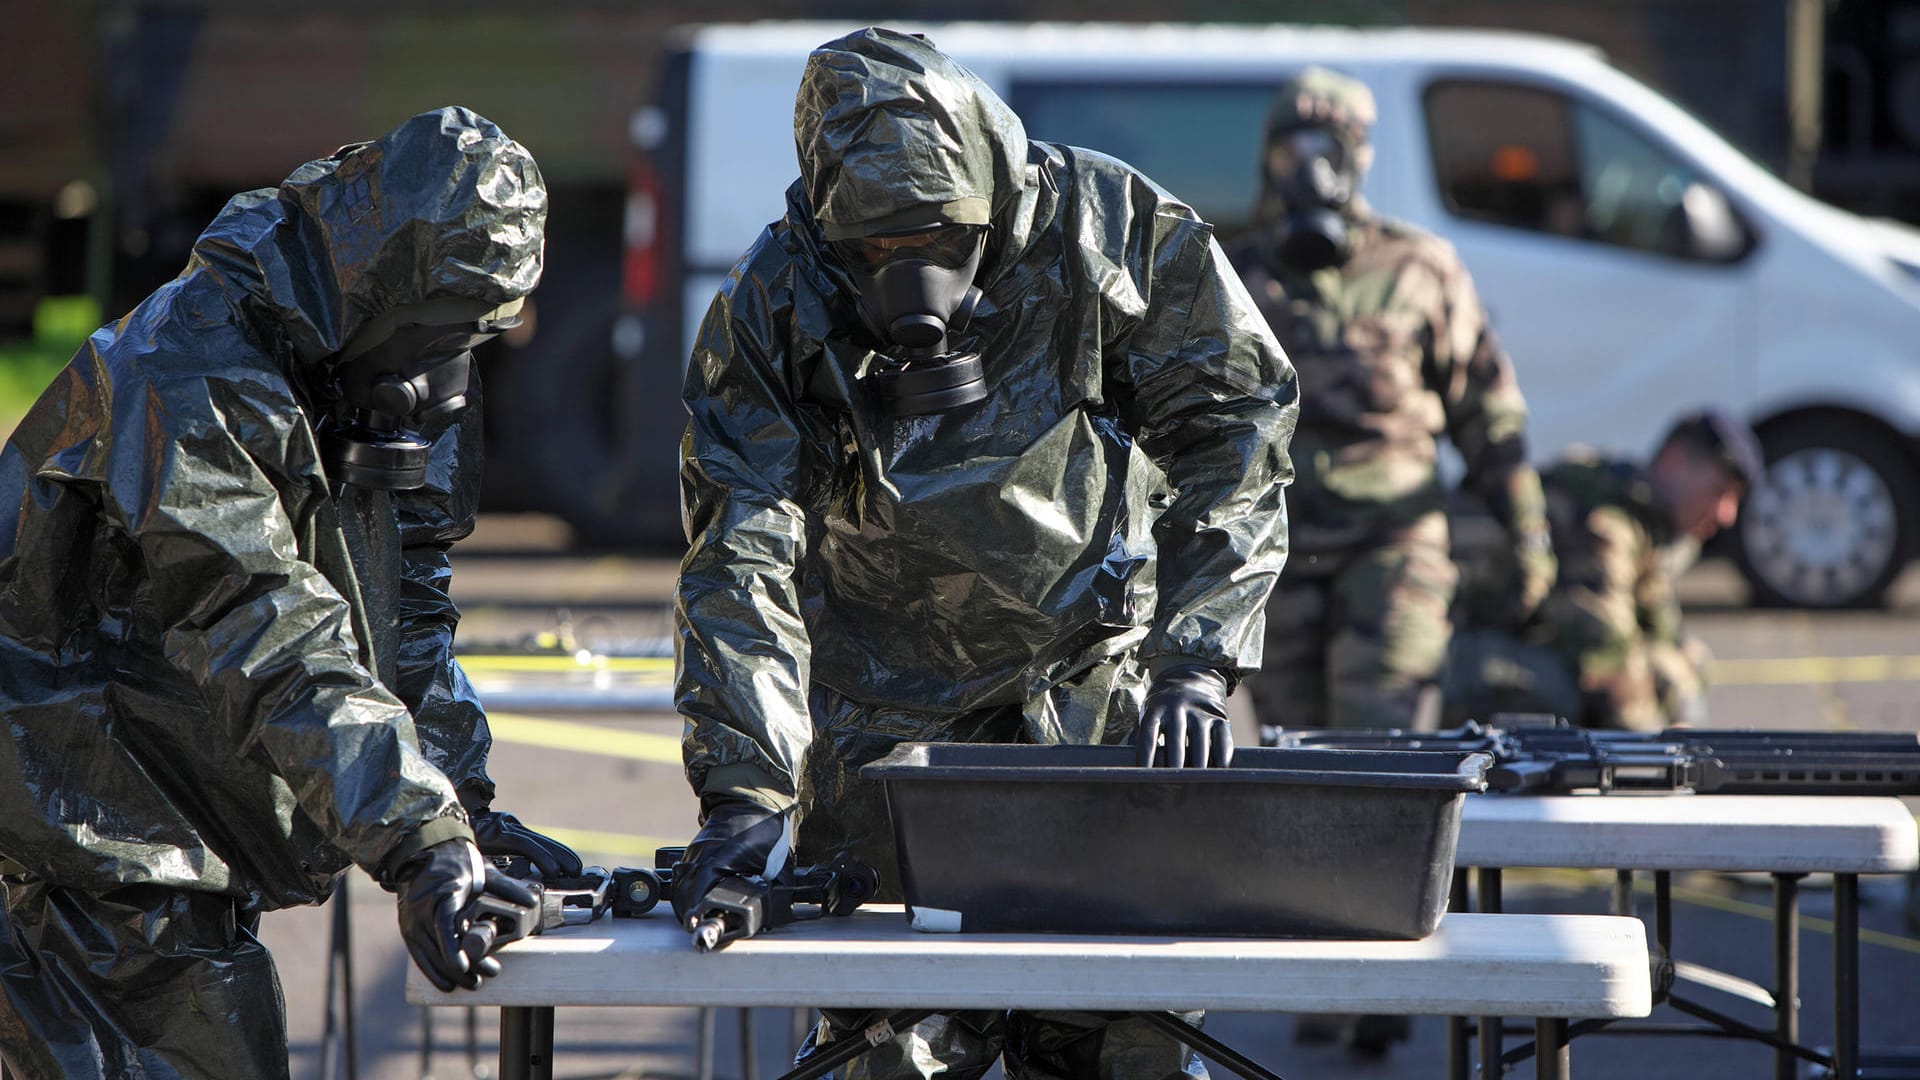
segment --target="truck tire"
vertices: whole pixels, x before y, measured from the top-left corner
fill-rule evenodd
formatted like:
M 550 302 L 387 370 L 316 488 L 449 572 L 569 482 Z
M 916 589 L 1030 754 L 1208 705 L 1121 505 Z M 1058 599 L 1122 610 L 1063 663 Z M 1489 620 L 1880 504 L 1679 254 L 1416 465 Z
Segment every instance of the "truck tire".
M 1735 529 L 1734 558 L 1751 587 L 1756 605 L 1813 608 L 1858 608 L 1883 606 L 1888 590 L 1915 551 L 1917 508 L 1914 465 L 1898 441 L 1864 421 L 1809 417 L 1764 429 L 1760 436 L 1768 463 L 1766 476 L 1744 500 Z

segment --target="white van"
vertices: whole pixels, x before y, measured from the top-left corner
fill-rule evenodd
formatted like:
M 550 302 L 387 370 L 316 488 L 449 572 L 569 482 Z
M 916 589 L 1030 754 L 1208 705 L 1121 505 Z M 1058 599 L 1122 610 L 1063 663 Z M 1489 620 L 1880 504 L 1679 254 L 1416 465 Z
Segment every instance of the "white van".
M 1458 247 L 1513 358 L 1532 411 L 1531 445 L 1542 462 L 1576 442 L 1644 456 L 1676 413 L 1713 401 L 1751 419 L 1769 452 L 1769 478 L 1747 501 L 1733 549 L 1762 601 L 1812 606 L 1877 604 L 1920 536 L 1920 233 L 1836 210 L 1787 186 L 1669 100 L 1614 68 L 1594 49 L 1551 38 L 1496 32 L 1220 26 L 910 24 L 973 69 L 1021 114 L 1031 137 L 1101 149 L 1133 164 L 1195 207 L 1228 239 L 1246 226 L 1254 199 L 1262 124 L 1276 84 L 1308 62 L 1335 67 L 1367 81 L 1378 98 L 1377 157 L 1364 192 L 1380 210 L 1441 233 Z M 723 274 L 783 206 L 783 189 L 797 175 L 791 106 L 807 52 L 853 27 L 834 23 L 768 23 L 691 28 L 670 58 L 667 91 L 635 130 L 653 143 L 657 186 L 635 192 L 642 219 L 629 230 L 629 256 L 666 288 L 645 319 L 645 338 L 674 343 L 679 361 Z

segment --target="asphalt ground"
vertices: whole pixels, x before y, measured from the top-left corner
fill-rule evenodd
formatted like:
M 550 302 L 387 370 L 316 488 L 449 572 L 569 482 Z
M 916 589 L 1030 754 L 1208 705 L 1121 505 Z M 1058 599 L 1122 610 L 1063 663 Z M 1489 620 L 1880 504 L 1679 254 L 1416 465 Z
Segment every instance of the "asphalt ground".
M 661 707 L 588 711 L 520 707 L 554 691 L 619 703 L 664 699 L 671 661 L 620 658 L 582 665 L 566 654 L 574 646 L 615 654 L 656 651 L 669 632 L 673 561 L 569 554 L 564 534 L 541 519 L 495 518 L 455 555 L 455 595 L 465 613 L 460 640 L 468 652 L 540 647 L 549 657 L 535 664 L 470 657 L 468 667 L 486 694 L 517 706 L 491 705 L 496 742 L 491 768 L 500 788 L 497 806 L 574 845 L 592 863 L 648 866 L 653 848 L 691 837 L 696 806 L 680 771 L 677 718 Z M 1886 611 L 1818 613 L 1747 610 L 1743 587 L 1729 566 L 1709 562 L 1681 582 L 1690 626 L 1717 655 L 1710 706 L 1714 726 L 1789 729 L 1920 729 L 1920 567 L 1905 576 Z M 403 1001 L 404 964 L 390 897 L 357 871 L 349 880 L 357 1075 L 375 1080 L 492 1076 L 497 1046 L 493 1011 L 412 1007 Z M 557 1012 L 555 1077 L 692 1077 L 700 1014 L 690 1009 L 571 1008 Z M 1862 881 L 1862 1035 L 1865 1046 L 1920 1046 L 1920 937 L 1903 922 L 1904 879 L 1872 876 Z M 1765 984 L 1770 980 L 1770 893 L 1765 880 L 1701 874 L 1675 877 L 1676 948 L 1680 958 Z M 1381 1061 L 1357 1062 L 1338 1047 L 1295 1046 L 1288 1016 L 1233 1014 L 1210 1017 L 1208 1029 L 1285 1077 L 1427 1078 L 1443 1075 L 1441 1020 L 1414 1019 L 1412 1040 Z M 332 906 L 268 914 L 262 933 L 278 960 L 286 1001 L 295 1078 L 320 1076 Z M 1716 1039 L 1598 1037 L 1575 1044 L 1576 1077 L 1692 1078 L 1772 1076 L 1771 1053 L 1758 1045 Z M 1810 878 L 1803 887 L 1803 1038 L 1824 1045 L 1831 1034 L 1831 893 L 1823 879 Z M 1509 910 L 1604 912 L 1612 876 L 1578 871 L 1509 872 L 1505 892 Z M 753 1012 L 759 1076 L 778 1076 L 792 1050 L 793 1015 L 779 1009 Z M 721 1080 L 742 1080 L 741 1014 L 723 1009 L 716 1015 L 715 1070 Z M 1753 1024 L 1768 1022 L 1758 1006 L 1695 987 L 1690 996 Z

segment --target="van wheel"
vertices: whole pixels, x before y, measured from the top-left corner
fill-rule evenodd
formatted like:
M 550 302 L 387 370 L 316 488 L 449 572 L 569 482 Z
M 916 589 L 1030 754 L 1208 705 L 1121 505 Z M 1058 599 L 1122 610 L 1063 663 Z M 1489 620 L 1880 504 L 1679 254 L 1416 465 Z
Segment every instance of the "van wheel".
M 1839 608 L 1879 606 L 1915 548 L 1915 469 L 1896 442 L 1865 425 L 1822 420 L 1791 422 L 1769 430 L 1761 436 L 1768 463 L 1765 478 L 1743 502 L 1736 527 L 1735 560 L 1753 589 L 1755 602 L 1765 606 Z

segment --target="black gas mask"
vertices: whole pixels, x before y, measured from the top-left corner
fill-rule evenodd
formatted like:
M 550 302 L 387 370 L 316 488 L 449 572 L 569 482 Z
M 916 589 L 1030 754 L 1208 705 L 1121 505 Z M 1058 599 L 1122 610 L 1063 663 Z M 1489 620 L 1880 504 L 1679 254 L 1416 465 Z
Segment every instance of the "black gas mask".
M 1358 150 L 1324 127 L 1300 126 L 1270 139 L 1265 169 L 1269 196 L 1283 204 L 1286 212 L 1273 237 L 1277 256 L 1286 266 L 1309 272 L 1341 263 L 1350 250 L 1344 213 L 1358 190 L 1361 173 Z
M 982 294 L 973 284 L 983 257 L 986 229 L 976 225 L 942 225 L 910 232 L 835 240 L 829 244 L 856 291 L 861 320 L 879 343 L 876 362 L 865 377 L 894 415 L 905 416 L 933 413 L 984 399 L 988 395 L 980 355 L 949 352 L 948 335 L 963 330 Z
M 479 301 L 449 301 L 390 311 L 356 335 L 333 364 L 328 395 L 334 399 L 334 411 L 321 422 L 318 432 L 325 466 L 332 480 L 368 489 L 394 491 L 414 489 L 424 485 L 431 446 L 417 431 L 452 417 L 466 407 L 474 347 L 519 324 L 520 300 L 496 307 Z

